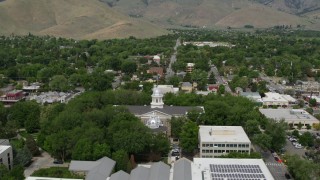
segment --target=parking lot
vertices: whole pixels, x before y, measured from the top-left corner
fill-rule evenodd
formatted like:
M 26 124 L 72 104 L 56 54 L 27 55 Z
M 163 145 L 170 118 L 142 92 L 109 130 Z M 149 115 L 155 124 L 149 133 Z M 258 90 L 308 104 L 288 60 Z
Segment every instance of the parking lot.
M 286 153 L 290 154 L 291 155 L 297 154 L 298 155 L 299 155 L 302 159 L 305 154 L 306 150 L 304 148 L 298 149 L 293 146 L 291 142 L 287 139 L 286 141 L 287 141 L 286 145 L 285 146 Z

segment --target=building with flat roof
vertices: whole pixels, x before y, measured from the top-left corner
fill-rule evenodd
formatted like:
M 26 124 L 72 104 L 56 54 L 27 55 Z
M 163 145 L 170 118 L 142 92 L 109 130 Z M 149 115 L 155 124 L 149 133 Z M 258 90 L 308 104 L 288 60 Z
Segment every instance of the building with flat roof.
M 308 125 L 312 127 L 314 124 L 318 124 L 320 122 L 316 118 L 304 110 L 302 109 L 259 109 L 260 112 L 268 118 L 270 118 L 278 121 L 283 120 L 290 125 L 291 123 L 294 128 L 297 128 L 300 122 L 302 124 L 302 128 L 307 128 Z
M 194 158 L 192 166 L 192 180 L 205 180 L 203 179 L 212 180 L 230 180 L 228 179 L 237 180 L 251 179 L 262 180 L 275 180 L 266 165 L 262 159 L 242 159 L 220 158 Z
M 241 126 L 199 126 L 199 136 L 200 158 L 208 158 L 215 157 L 227 154 L 231 152 L 250 153 L 251 146 L 251 142 L 250 140 Z
M 13 166 L 13 154 L 12 147 L 9 145 L 0 145 L 0 165 L 2 164 L 6 166 L 9 170 L 11 170 Z
M 262 98 L 263 104 L 265 106 L 270 107 L 274 106 L 281 107 L 288 107 L 289 103 L 289 101 L 280 94 L 279 93 L 267 92 L 266 94 L 265 92 L 265 97 Z
M 140 165 L 136 168 L 132 170 L 128 179 L 128 175 L 120 171 L 116 173 L 106 180 L 113 180 L 112 177 L 121 177 L 117 180 L 186 180 L 230 180 L 228 179 L 237 180 L 242 180 L 247 179 L 254 180 L 275 180 L 262 159 L 241 159 L 219 158 L 194 158 L 193 162 L 185 158 L 182 158 L 172 164 L 171 168 L 166 164 L 162 162 L 153 163 L 152 165 L 148 166 L 142 166 Z
M 263 103 L 262 99 L 259 93 L 257 92 L 240 92 L 240 96 L 241 96 L 245 97 L 254 102 L 258 104 L 258 105 L 262 105 Z

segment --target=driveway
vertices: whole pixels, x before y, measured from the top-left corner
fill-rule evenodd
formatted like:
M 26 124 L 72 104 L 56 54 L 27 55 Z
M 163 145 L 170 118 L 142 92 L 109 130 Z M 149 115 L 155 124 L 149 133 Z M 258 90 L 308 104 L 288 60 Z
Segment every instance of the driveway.
M 40 157 L 33 157 L 33 161 L 31 165 L 25 169 L 24 174 L 25 177 L 27 177 L 31 175 L 34 171 L 45 168 L 54 167 L 68 167 L 69 165 L 69 163 L 59 164 L 53 164 L 53 160 L 54 160 L 47 152 L 43 152 Z

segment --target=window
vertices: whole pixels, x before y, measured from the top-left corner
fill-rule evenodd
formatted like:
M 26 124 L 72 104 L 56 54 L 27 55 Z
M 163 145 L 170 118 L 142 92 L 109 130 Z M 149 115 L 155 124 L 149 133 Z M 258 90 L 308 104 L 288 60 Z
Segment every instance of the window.
M 210 144 L 210 147 L 213 147 L 213 144 Z
M 202 153 L 205 153 L 205 150 L 202 150 Z
M 202 144 L 202 147 L 205 147 L 205 144 Z
M 221 144 L 221 147 L 225 147 L 225 144 Z
M 226 144 L 226 147 L 230 147 L 230 144 Z

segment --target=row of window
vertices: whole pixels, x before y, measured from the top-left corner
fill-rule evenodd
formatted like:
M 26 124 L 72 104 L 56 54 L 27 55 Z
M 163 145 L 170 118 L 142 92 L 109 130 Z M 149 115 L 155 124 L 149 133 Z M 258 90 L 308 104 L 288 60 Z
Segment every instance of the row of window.
M 245 153 L 249 153 L 249 150 L 202 150 L 202 153 L 227 153 L 236 152 Z
M 202 147 L 234 147 L 245 148 L 249 148 L 249 144 L 202 144 Z

